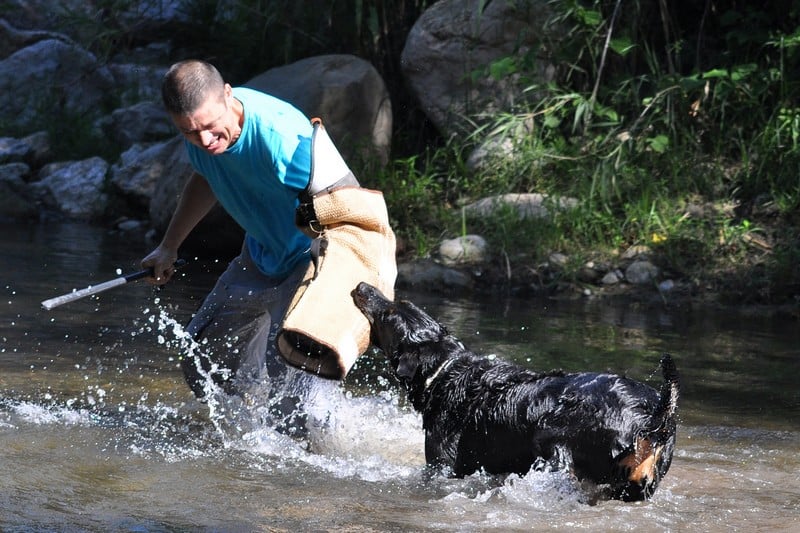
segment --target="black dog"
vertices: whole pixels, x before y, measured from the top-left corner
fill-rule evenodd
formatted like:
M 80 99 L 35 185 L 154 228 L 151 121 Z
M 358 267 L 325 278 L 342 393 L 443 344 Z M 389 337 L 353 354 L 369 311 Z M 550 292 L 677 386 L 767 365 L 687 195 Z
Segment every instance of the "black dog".
M 516 473 L 523 476 L 533 468 L 571 471 L 580 481 L 589 481 L 610 491 L 610 497 L 627 501 L 643 500 L 651 497 L 671 464 L 675 440 L 675 414 L 679 388 L 677 371 L 671 357 L 664 354 L 661 364 L 664 379 L 660 393 L 647 385 L 614 374 L 594 373 L 533 372 L 517 365 L 476 355 L 421 309 L 406 301 L 392 302 L 370 285 L 361 282 L 352 293 L 356 305 L 370 321 L 372 342 L 388 356 L 397 375 L 406 384 L 409 400 L 423 418 L 426 460 L 429 465 L 450 470 L 458 478 L 482 469 L 489 474 Z

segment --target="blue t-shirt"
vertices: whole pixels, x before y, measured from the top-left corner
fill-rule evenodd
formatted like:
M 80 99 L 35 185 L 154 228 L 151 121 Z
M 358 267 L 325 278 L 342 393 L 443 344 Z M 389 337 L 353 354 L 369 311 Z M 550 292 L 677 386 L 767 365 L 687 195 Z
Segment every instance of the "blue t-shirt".
M 195 170 L 206 179 L 221 205 L 246 231 L 246 242 L 254 260 L 264 274 L 276 277 L 286 276 L 300 262 L 307 259 L 311 240 L 294 225 L 298 193 L 307 186 L 310 174 L 312 125 L 307 117 L 289 103 L 252 89 L 238 87 L 233 89 L 233 95 L 244 105 L 244 119 L 241 134 L 237 141 L 222 154 L 210 155 L 186 141 L 189 158 Z

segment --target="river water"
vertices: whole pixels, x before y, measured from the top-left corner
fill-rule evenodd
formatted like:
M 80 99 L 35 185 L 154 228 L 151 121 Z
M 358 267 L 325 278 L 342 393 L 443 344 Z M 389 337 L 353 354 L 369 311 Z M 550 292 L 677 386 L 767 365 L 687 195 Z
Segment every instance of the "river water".
M 676 453 L 671 469 L 651 502 L 587 502 L 584 493 L 556 474 L 533 473 L 523 478 L 475 476 L 460 480 L 425 477 L 421 420 L 406 405 L 380 354 L 365 354 L 343 384 L 319 382 L 309 406 L 309 434 L 303 439 L 291 439 L 258 419 L 224 414 L 223 405 L 197 403 L 184 384 L 177 361 L 181 328 L 224 265 L 189 258 L 180 276 L 160 292 L 139 282 L 45 312 L 40 301 L 136 269 L 136 261 L 148 251 L 141 242 L 82 224 L 0 225 L 3 275 L 0 327 L 0 531 L 544 531 L 800 531 L 800 328 L 797 319 L 760 312 L 648 308 L 593 302 L 566 302 L 532 299 L 479 299 L 400 293 L 427 309 L 474 350 L 513 360 L 537 370 L 613 370 L 657 385 L 659 354 L 672 352 L 683 379 Z

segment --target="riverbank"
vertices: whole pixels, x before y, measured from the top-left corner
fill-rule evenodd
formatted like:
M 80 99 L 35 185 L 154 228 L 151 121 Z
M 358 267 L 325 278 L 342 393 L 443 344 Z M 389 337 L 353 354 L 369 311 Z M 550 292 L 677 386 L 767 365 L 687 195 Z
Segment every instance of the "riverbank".
M 772 300 L 760 300 L 753 294 L 736 298 L 743 292 L 743 287 L 730 284 L 731 274 L 702 281 L 668 277 L 638 284 L 622 281 L 612 284 L 596 283 L 567 277 L 546 281 L 545 268 L 536 269 L 530 266 L 511 267 L 489 262 L 477 265 L 446 266 L 433 260 L 407 257 L 399 259 L 398 289 L 415 292 L 423 291 L 441 295 L 462 297 L 471 294 L 479 298 L 501 298 L 506 297 L 557 300 L 570 300 L 630 306 L 645 309 L 676 309 L 681 310 L 718 309 L 748 316 L 772 316 L 800 320 L 800 300 L 797 296 Z

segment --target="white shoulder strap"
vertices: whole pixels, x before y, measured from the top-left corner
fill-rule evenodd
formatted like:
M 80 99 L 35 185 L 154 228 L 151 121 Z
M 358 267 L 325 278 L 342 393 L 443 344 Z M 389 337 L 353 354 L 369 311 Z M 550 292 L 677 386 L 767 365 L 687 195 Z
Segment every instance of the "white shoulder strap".
M 333 143 L 319 117 L 312 119 L 313 130 L 311 149 L 311 170 L 308 191 L 311 196 L 315 195 L 347 177 L 352 172 Z

